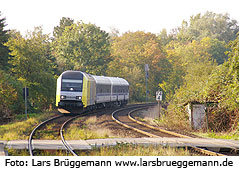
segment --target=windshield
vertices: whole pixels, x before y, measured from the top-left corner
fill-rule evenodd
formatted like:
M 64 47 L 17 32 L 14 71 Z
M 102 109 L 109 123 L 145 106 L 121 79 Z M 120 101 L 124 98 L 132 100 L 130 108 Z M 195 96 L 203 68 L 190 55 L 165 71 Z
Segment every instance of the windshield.
M 62 86 L 61 90 L 64 91 L 80 92 L 82 92 L 82 80 L 77 80 L 63 79 L 62 82 Z

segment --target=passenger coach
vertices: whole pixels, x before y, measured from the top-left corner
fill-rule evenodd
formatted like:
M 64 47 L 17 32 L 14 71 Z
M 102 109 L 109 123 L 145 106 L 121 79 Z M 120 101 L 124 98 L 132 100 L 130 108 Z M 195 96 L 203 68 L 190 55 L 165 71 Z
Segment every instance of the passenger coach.
M 84 109 L 93 109 L 99 107 L 106 107 L 112 105 L 117 105 L 115 104 L 122 105 L 127 104 L 129 99 L 129 83 L 125 79 L 116 77 L 112 77 L 98 76 L 88 74 L 84 72 L 78 71 L 66 71 L 61 74 L 57 80 L 56 102 L 56 106 L 60 108 L 65 108 L 69 111 L 71 108 Z

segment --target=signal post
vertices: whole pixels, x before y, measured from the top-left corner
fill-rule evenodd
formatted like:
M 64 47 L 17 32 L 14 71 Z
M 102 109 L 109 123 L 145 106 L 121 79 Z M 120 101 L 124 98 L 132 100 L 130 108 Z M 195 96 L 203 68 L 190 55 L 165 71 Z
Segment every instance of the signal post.
M 161 105 L 162 98 L 163 94 L 162 96 L 163 92 L 161 91 L 156 91 L 156 101 L 158 102 L 159 112 L 159 117 L 160 119 Z

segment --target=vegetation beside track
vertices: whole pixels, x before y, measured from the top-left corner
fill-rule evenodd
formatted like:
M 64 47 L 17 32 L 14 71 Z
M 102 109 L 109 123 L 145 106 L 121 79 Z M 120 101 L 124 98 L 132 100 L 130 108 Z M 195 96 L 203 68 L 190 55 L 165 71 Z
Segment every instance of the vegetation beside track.
M 25 119 L 24 115 L 18 115 L 15 120 L 15 121 L 8 123 L 9 124 L 0 125 L 0 139 L 3 140 L 20 140 L 18 139 L 24 140 L 28 139 L 29 136 L 34 127 L 42 121 L 51 116 L 55 114 L 53 113 L 40 113 L 38 114 L 29 114 L 27 120 Z
M 133 115 L 136 119 L 150 125 L 162 127 L 169 130 L 177 130 L 183 132 L 190 132 L 192 131 L 189 125 L 190 125 L 188 121 L 184 112 L 183 112 L 176 114 L 167 114 L 166 115 L 165 110 L 161 109 L 161 113 L 159 118 L 159 113 L 158 106 L 155 106 L 148 109 L 144 109 L 134 112 Z
M 67 151 L 63 150 L 33 150 L 35 151 L 35 155 L 42 156 L 65 156 L 70 155 Z M 23 150 L 11 149 L 7 149 L 9 157 L 10 156 L 29 156 L 29 151 L 25 149 Z
M 113 147 L 106 147 L 98 148 L 92 151 L 87 152 L 83 152 L 78 155 L 100 156 L 190 156 L 192 155 L 189 151 L 182 148 L 176 148 L 168 147 L 156 146 L 150 145 L 152 146 L 144 146 L 129 144 L 119 144 Z
M 194 132 L 194 134 L 202 137 L 209 138 L 224 139 L 226 139 L 239 140 L 239 133 L 237 132 L 215 132 L 211 131 L 213 132 Z
M 196 154 L 193 154 L 188 150 L 181 148 L 164 147 L 160 146 L 144 146 L 129 144 L 125 144 L 121 143 L 117 145 L 112 147 L 108 147 L 96 148 L 92 150 L 86 151 L 78 151 L 77 154 L 81 156 L 191 156 Z M 41 156 L 64 156 L 71 155 L 66 152 L 66 151 L 62 150 L 58 150 L 56 151 L 53 150 L 49 151 L 40 151 L 36 153 Z M 29 154 L 27 150 L 19 150 L 9 149 L 8 151 L 10 156 L 28 156 Z
M 78 125 L 77 120 L 67 128 L 67 130 L 64 135 L 67 140 L 71 139 L 74 140 L 78 140 L 97 139 L 102 139 L 111 137 L 111 138 L 113 137 L 112 134 L 109 129 L 96 127 L 98 126 L 96 124 L 97 118 L 94 116 L 87 119 L 82 123 L 79 124 L 81 125 Z
M 189 133 L 200 137 L 211 138 L 222 139 L 226 139 L 239 140 L 239 134 L 238 129 L 237 129 L 230 131 L 224 131 L 218 132 L 211 130 L 212 131 L 198 130 L 194 130 L 190 127 L 190 123 L 189 123 L 186 111 L 174 111 L 174 113 L 169 111 L 167 111 L 171 113 L 165 113 L 164 110 L 163 110 L 159 119 L 158 110 L 158 106 L 150 108 L 147 110 L 141 110 L 134 113 L 135 118 L 141 121 L 151 125 L 155 125 L 161 127 L 172 130 L 177 131 L 184 133 Z M 172 109 L 170 106 L 168 109 Z M 176 112 L 179 114 L 174 114 Z M 177 108 L 172 108 L 175 109 Z

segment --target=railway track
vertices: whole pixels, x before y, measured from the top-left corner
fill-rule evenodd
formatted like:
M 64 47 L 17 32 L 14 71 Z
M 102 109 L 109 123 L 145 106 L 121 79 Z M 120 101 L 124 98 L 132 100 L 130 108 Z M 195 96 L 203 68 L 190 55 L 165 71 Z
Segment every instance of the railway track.
M 138 111 L 142 109 L 146 109 L 151 106 L 154 106 L 154 104 L 142 104 L 140 105 L 130 105 L 125 108 L 122 108 L 117 110 L 112 113 L 112 119 L 117 123 L 127 128 L 137 132 L 143 136 L 152 137 L 174 137 L 187 138 L 191 138 L 191 137 L 170 131 L 158 128 L 135 119 L 132 115 L 132 113 Z M 94 112 L 83 113 L 76 116 L 68 116 L 58 115 L 47 120 L 38 125 L 31 133 L 29 137 L 28 146 L 30 155 L 32 156 L 34 155 L 33 151 L 32 142 L 33 138 L 36 134 L 36 132 L 40 130 L 43 126 L 50 124 L 56 120 L 58 120 L 59 126 L 58 124 L 58 129 L 59 137 L 61 137 L 62 142 L 65 147 L 67 151 L 69 151 L 72 155 L 77 156 L 75 152 L 71 147 L 66 141 L 64 137 L 64 132 L 66 128 L 67 125 L 72 121 L 77 118 L 85 116 L 92 115 L 92 113 L 96 113 L 98 111 L 92 111 Z M 188 146 L 187 148 L 192 150 L 192 151 L 205 155 L 216 156 L 220 156 L 224 154 L 222 154 L 214 152 L 201 148 L 193 146 Z M 98 112 L 100 112 L 99 109 Z
M 104 114 L 106 110 L 104 110 L 98 109 L 100 110 L 96 110 L 89 112 L 83 112 L 75 116 L 70 116 L 58 115 L 48 119 L 45 121 L 36 126 L 31 133 L 29 137 L 28 144 L 29 154 L 32 156 L 34 156 L 32 142 L 34 137 L 37 133 L 39 131 L 45 126 L 52 124 L 57 120 L 58 121 L 57 125 L 58 124 L 54 129 L 59 132 L 56 134 L 58 134 L 63 144 L 67 151 L 69 151 L 72 155 L 77 156 L 77 155 L 70 145 L 69 145 L 65 139 L 64 134 L 64 132 L 68 124 L 75 119 L 85 116 L 87 116 L 95 114 Z
M 63 123 L 60 130 L 60 134 L 62 142 L 65 147 L 73 156 L 77 156 L 77 155 L 73 149 L 71 147 L 66 141 L 64 135 L 64 131 L 67 125 L 68 124 L 75 119 L 81 116 L 74 116 L 76 117 L 73 117 Z M 82 116 L 84 115 L 80 115 Z
M 133 130 L 149 137 L 156 137 L 154 138 L 161 137 L 171 137 L 188 138 L 192 138 L 192 137 L 184 135 L 170 131 L 159 128 L 145 123 L 135 119 L 132 115 L 132 113 L 143 109 L 146 109 L 153 105 L 149 105 L 145 106 L 141 105 L 139 106 L 133 107 L 120 109 L 113 112 L 112 115 L 112 119 L 119 124 L 125 127 Z M 187 147 L 187 148 L 192 150 L 193 151 L 204 155 L 213 156 L 223 156 L 225 155 L 215 152 L 211 151 L 201 148 L 194 146 L 189 146 L 191 147 Z
M 32 142 L 35 135 L 36 137 L 37 132 L 41 132 L 39 131 L 45 126 L 52 124 L 56 121 L 58 121 L 58 125 L 54 128 L 60 133 L 58 133 L 64 146 L 72 155 L 77 156 L 77 155 L 75 152 L 67 142 L 65 139 L 64 134 L 66 127 L 70 122 L 77 118 L 83 117 L 84 116 L 91 115 L 95 113 L 99 113 L 102 112 L 102 110 L 94 110 L 96 111 L 88 112 L 84 112 L 76 116 L 69 116 L 57 115 L 48 119 L 45 121 L 36 126 L 31 133 L 29 137 L 28 144 L 29 154 L 32 156 L 34 156 Z M 130 105 L 127 107 L 136 107 L 131 105 Z M 106 111 L 104 110 L 103 110 L 104 113 Z
M 137 121 L 131 117 L 131 118 L 127 115 L 131 112 L 128 111 L 132 109 L 132 108 L 124 108 L 113 112 L 112 115 L 113 120 L 117 122 L 119 124 L 125 127 L 133 130 L 137 132 L 143 134 L 141 135 L 145 135 L 149 137 L 156 137 L 154 138 L 161 137 L 177 137 L 161 131 L 159 131 L 157 130 L 144 125 L 145 124 L 141 124 Z M 142 109 L 141 105 L 140 108 L 141 109 Z M 139 108 L 135 107 L 137 108 L 133 108 L 134 109 Z M 145 108 L 147 107 L 142 107 Z
M 28 147 L 30 156 L 34 156 L 32 143 L 33 139 L 33 138 L 40 129 L 45 126 L 51 124 L 55 121 L 57 120 L 59 121 L 58 126 L 60 126 L 61 127 L 56 129 L 60 129 L 59 133 L 63 144 L 66 148 L 68 150 L 74 155 L 76 155 L 69 145 L 67 143 L 65 139 L 63 134 L 65 126 L 71 121 L 75 119 L 81 117 L 79 116 L 83 116 L 83 114 L 79 114 L 81 115 L 73 116 L 68 116 L 58 115 L 48 119 L 45 121 L 36 126 L 31 133 L 29 137 L 28 143 Z
M 30 156 L 33 156 L 33 150 L 32 141 L 34 136 L 39 129 L 48 123 L 54 120 L 58 119 L 62 117 L 62 115 L 57 115 L 44 121 L 35 127 L 31 133 L 28 140 L 28 148 Z

